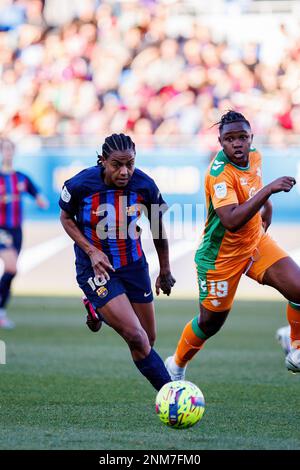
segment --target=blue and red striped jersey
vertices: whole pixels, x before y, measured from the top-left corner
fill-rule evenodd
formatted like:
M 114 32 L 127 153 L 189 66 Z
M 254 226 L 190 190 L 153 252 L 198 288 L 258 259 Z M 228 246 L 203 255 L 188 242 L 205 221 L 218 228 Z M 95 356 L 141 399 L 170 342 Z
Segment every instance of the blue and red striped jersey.
M 22 196 L 24 193 L 28 193 L 34 197 L 37 195 L 38 191 L 36 187 L 28 176 L 18 171 L 9 173 L 0 173 L 0 227 L 5 228 L 19 228 L 22 224 Z
M 130 181 L 125 188 L 120 189 L 116 187 L 105 185 L 103 178 L 103 167 L 95 166 L 84 170 L 65 182 L 59 202 L 60 207 L 74 217 L 79 228 L 89 242 L 107 255 L 115 269 L 122 267 L 139 259 L 143 255 L 140 237 L 140 232 L 137 222 L 143 212 L 151 221 L 151 212 L 156 214 L 157 207 L 161 208 L 160 216 L 165 211 L 167 207 L 154 180 L 139 169 L 135 169 Z M 75 243 L 76 264 L 90 265 L 90 258 Z

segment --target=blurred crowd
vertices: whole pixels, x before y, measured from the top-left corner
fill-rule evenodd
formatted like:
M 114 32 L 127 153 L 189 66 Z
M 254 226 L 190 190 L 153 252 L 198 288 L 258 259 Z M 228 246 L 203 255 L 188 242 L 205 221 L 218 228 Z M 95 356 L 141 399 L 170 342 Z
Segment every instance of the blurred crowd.
M 18 142 L 30 134 L 50 139 L 62 137 L 66 140 L 81 137 L 92 140 L 114 132 L 127 132 L 144 145 L 172 143 L 177 145 L 196 142 L 212 150 L 216 143 L 216 128 L 210 126 L 219 120 L 223 111 L 234 109 L 244 113 L 251 123 L 255 134 L 265 143 L 277 146 L 300 143 L 300 27 L 297 35 L 290 33 L 284 24 L 278 24 L 273 46 L 277 52 L 271 61 L 263 46 L 255 41 L 235 43 L 226 38 L 216 39 L 213 26 L 208 26 L 200 15 L 196 15 L 187 8 L 185 13 L 176 11 L 176 3 L 151 0 L 123 2 L 88 0 L 0 0 L 0 134 L 8 134 Z

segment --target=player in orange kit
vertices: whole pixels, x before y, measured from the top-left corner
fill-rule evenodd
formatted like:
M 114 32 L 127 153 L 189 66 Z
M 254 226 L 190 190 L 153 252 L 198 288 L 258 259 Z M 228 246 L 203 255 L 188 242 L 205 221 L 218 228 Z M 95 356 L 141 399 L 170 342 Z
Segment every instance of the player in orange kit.
M 207 339 L 217 333 L 224 323 L 231 308 L 240 278 L 244 274 L 259 282 L 276 288 L 289 302 L 287 308 L 287 316 L 291 329 L 291 340 L 292 348 L 286 357 L 286 367 L 293 372 L 300 372 L 300 267 L 276 243 L 266 232 L 272 217 L 272 206 L 269 199 L 272 194 L 284 191 L 289 192 L 296 183 L 295 178 L 286 176 L 276 179 L 266 186 L 262 185 L 261 164 L 261 154 L 251 147 L 253 137 L 250 124 L 242 114 L 232 111 L 223 115 L 219 123 L 219 141 L 222 147 L 211 164 L 206 175 L 205 184 L 207 211 L 207 218 L 202 240 L 195 257 L 200 295 L 200 313 L 185 326 L 174 355 L 167 358 L 166 365 L 172 380 L 184 379 L 186 365 L 203 346 Z

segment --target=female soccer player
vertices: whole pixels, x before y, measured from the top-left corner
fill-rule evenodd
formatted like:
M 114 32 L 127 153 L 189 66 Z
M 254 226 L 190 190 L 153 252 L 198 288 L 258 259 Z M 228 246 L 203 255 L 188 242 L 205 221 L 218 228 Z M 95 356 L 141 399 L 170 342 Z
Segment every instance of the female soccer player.
M 75 243 L 75 249 L 77 280 L 87 299 L 94 309 L 96 314 L 101 317 L 124 338 L 128 345 L 135 365 L 157 390 L 171 379 L 161 359 L 152 347 L 154 343 L 156 332 L 152 289 L 148 271 L 148 265 L 141 247 L 140 230 L 136 223 L 143 210 L 149 218 L 155 247 L 159 258 L 160 272 L 156 282 L 156 293 L 162 292 L 169 295 L 175 281 L 170 271 L 168 245 L 163 226 L 162 213 L 167 207 L 154 181 L 144 173 L 135 167 L 135 145 L 129 136 L 122 134 L 114 134 L 106 138 L 97 165 L 84 170 L 66 182 L 63 187 L 59 204 L 61 208 L 61 221 L 65 230 Z
M 274 287 L 288 300 L 287 315 L 291 330 L 292 349 L 286 357 L 286 365 L 289 370 L 300 373 L 300 268 L 272 239 L 266 232 L 271 222 L 272 214 L 272 207 L 269 199 L 272 194 L 284 191 L 289 192 L 297 182 L 293 177 L 286 176 L 279 178 L 263 187 L 261 175 L 261 157 L 258 151 L 251 147 L 253 137 L 249 123 L 243 115 L 232 110 L 223 115 L 219 123 L 219 139 L 222 149 L 212 162 L 206 175 L 205 186 L 207 209 L 207 219 L 202 240 L 195 257 L 200 295 L 200 314 L 185 326 L 174 355 L 166 359 L 166 366 L 173 380 L 184 379 L 186 365 L 203 346 L 207 339 L 217 333 L 225 321 L 233 303 L 235 293 L 242 274 L 246 274 L 260 283 Z
M 17 260 L 21 249 L 22 239 L 22 204 L 21 197 L 23 193 L 28 193 L 35 198 L 36 203 L 39 207 L 44 209 L 48 207 L 48 203 L 39 192 L 27 175 L 13 169 L 13 159 L 15 148 L 13 142 L 6 138 L 0 140 L 0 153 L 1 157 L 0 178 L 0 257 L 4 264 L 4 272 L 0 281 L 0 328 L 11 329 L 14 327 L 14 323 L 8 317 L 6 313 L 6 307 L 10 293 L 11 283 L 17 272 Z

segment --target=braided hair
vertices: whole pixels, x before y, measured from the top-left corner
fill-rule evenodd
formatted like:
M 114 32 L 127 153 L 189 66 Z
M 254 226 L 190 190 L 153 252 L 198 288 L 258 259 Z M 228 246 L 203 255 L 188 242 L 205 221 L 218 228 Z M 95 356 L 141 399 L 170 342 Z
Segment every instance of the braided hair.
M 238 112 L 232 111 L 234 110 L 229 110 L 226 114 L 222 115 L 222 116 L 220 121 L 215 124 L 219 126 L 219 130 L 220 134 L 222 130 L 224 126 L 224 125 L 236 122 L 244 122 L 251 128 L 249 121 L 246 119 L 244 115 Z
M 105 141 L 102 147 L 102 156 L 105 160 L 109 157 L 112 152 L 117 151 L 133 150 L 135 154 L 135 144 L 130 137 L 121 133 L 122 134 L 113 134 L 105 138 Z M 101 165 L 101 157 L 98 153 L 97 165 Z

